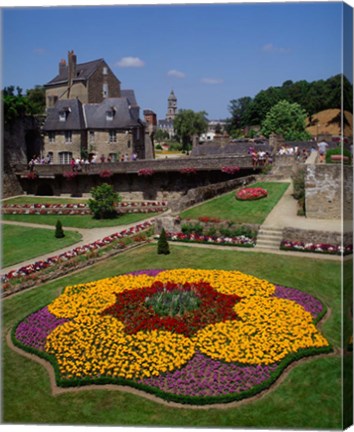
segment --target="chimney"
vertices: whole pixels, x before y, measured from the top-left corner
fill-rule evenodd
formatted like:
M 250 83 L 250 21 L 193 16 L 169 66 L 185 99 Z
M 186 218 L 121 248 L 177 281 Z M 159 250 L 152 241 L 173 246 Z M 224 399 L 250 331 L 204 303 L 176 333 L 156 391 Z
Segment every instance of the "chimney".
M 61 61 L 59 63 L 59 75 L 61 76 L 65 75 L 66 67 L 67 66 L 66 63 L 65 59 L 61 59 Z
M 73 81 L 76 76 L 76 59 L 77 61 L 76 55 L 75 55 L 73 50 L 68 52 L 68 99 L 70 96 L 70 90 L 73 83 Z

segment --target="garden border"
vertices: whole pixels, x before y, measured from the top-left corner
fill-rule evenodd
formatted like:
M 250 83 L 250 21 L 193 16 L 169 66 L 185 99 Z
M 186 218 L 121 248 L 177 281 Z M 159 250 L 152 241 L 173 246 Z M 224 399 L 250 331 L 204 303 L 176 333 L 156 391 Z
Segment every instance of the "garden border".
M 155 394 L 129 385 L 107 383 L 105 384 L 95 383 L 84 385 L 67 387 L 57 386 L 55 368 L 49 360 L 45 359 L 46 353 L 42 356 L 37 355 L 34 348 L 33 353 L 21 348 L 22 344 L 15 339 L 15 332 L 22 319 L 9 330 L 6 336 L 6 341 L 10 349 L 26 358 L 30 359 L 43 366 L 46 370 L 49 377 L 51 392 L 54 397 L 61 394 L 89 390 L 110 390 L 121 391 L 139 396 L 152 401 L 172 408 L 197 409 L 226 409 L 236 407 L 241 404 L 250 403 L 263 397 L 276 388 L 285 380 L 292 369 L 308 360 L 330 356 L 335 358 L 341 350 L 335 349 L 330 345 L 326 352 L 319 352 L 303 356 L 299 359 L 294 358 L 285 362 L 284 366 L 276 376 L 270 378 L 269 386 L 262 389 L 259 393 L 237 400 L 233 399 L 227 402 L 220 402 L 213 404 L 202 404 L 202 405 L 183 403 L 161 398 Z M 328 320 L 332 313 L 331 309 L 326 307 L 326 311 L 318 323 L 321 327 Z

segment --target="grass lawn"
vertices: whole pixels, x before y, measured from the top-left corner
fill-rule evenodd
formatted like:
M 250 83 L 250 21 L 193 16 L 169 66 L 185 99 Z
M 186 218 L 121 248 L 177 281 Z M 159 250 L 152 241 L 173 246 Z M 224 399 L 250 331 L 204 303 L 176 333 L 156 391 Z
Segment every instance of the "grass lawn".
M 65 231 L 65 237 L 59 239 L 54 237 L 55 230 L 52 231 L 47 229 L 33 228 L 2 224 L 2 266 L 5 267 L 16 264 L 21 262 L 71 245 L 81 240 L 82 236 L 77 232 L 69 231 Z
M 254 201 L 240 201 L 235 199 L 235 191 L 230 192 L 208 201 L 204 203 L 189 209 L 181 213 L 181 218 L 186 219 L 197 219 L 202 216 L 208 216 L 241 223 L 262 224 L 269 213 L 278 202 L 289 186 L 289 183 L 267 182 L 257 182 L 247 187 L 262 187 L 268 191 L 268 197 Z
M 35 204 L 39 203 L 54 204 L 61 204 L 74 203 L 72 204 L 80 203 L 84 203 L 88 202 L 88 199 L 82 198 L 56 197 L 58 198 L 48 197 L 28 196 L 24 195 L 19 197 L 3 200 L 3 204 Z
M 99 220 L 95 219 L 90 215 L 3 215 L 3 220 L 32 223 L 39 224 L 43 224 L 55 226 L 57 220 L 61 220 L 63 227 L 86 228 L 96 228 L 120 226 L 135 223 L 155 216 L 159 213 L 133 213 L 129 214 L 124 214 L 113 219 L 107 219 Z
M 98 390 L 83 390 L 52 397 L 47 373 L 43 367 L 13 352 L 4 341 L 5 335 L 20 319 L 51 302 L 65 285 L 82 283 L 138 269 L 192 267 L 192 268 L 238 270 L 287 286 L 303 290 L 317 297 L 331 309 L 329 316 L 320 327 L 324 335 L 334 347 L 340 347 L 341 323 L 341 312 L 340 285 L 341 263 L 334 261 L 279 255 L 245 251 L 230 251 L 174 245 L 170 245 L 171 255 L 156 255 L 156 244 L 149 244 L 97 264 L 83 271 L 3 300 L 3 387 L 3 423 L 46 424 L 70 424 L 128 426 L 152 426 L 206 428 L 244 428 L 341 429 L 341 357 L 337 355 L 310 358 L 289 369 L 280 383 L 257 399 L 240 403 L 236 406 L 223 409 L 178 409 L 159 404 L 138 396 L 118 391 Z

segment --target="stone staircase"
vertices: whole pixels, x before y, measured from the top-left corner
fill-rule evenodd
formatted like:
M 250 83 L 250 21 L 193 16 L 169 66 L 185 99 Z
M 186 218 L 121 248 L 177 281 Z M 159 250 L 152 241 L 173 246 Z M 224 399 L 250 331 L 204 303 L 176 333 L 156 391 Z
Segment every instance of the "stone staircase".
M 258 249 L 265 249 L 278 250 L 282 239 L 282 228 L 277 228 L 261 226 L 258 232 L 256 245 L 255 248 Z

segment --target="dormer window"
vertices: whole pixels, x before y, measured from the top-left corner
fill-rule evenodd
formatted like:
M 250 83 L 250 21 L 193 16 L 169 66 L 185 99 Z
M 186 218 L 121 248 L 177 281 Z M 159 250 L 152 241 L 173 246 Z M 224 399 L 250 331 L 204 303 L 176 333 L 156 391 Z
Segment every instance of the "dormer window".
M 112 121 L 114 117 L 116 110 L 116 108 L 115 107 L 111 107 L 110 109 L 106 111 L 106 120 L 108 121 Z
M 69 107 L 65 107 L 63 110 L 59 111 L 59 121 L 64 122 L 68 119 L 67 118 L 68 114 L 72 111 L 71 110 Z

